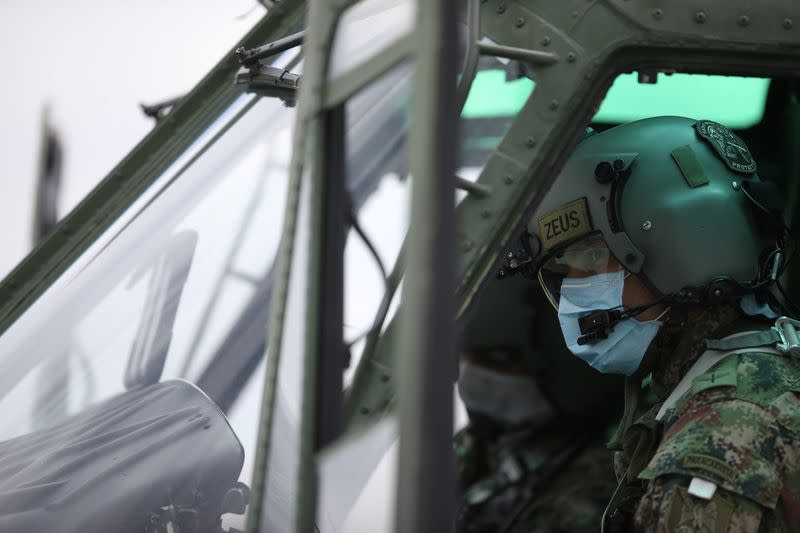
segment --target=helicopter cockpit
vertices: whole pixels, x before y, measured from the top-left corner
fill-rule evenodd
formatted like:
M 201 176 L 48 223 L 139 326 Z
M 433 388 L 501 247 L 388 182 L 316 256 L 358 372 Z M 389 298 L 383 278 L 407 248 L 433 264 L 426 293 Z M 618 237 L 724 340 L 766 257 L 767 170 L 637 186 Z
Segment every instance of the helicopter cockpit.
M 497 280 L 518 268 L 520 225 L 588 126 L 599 131 L 643 117 L 677 115 L 715 120 L 738 132 L 796 207 L 800 167 L 793 145 L 800 126 L 792 50 L 739 56 L 727 49 L 705 49 L 693 41 L 660 41 L 635 25 L 672 24 L 664 35 L 673 35 L 682 23 L 621 7 L 597 6 L 535 8 L 522 2 L 469 0 L 458 12 L 455 1 L 365 0 L 340 2 L 280 2 L 158 126 L 0 287 L 0 529 L 31 531 L 259 532 L 425 530 L 452 523 L 450 438 L 466 418 L 452 387 L 458 372 L 456 330 L 487 327 L 476 315 L 507 280 Z M 536 330 L 552 351 L 566 349 L 549 322 Z M 534 312 L 541 299 L 513 301 L 502 313 Z M 599 21 L 613 22 L 618 31 L 600 35 L 590 28 Z M 630 38 L 616 49 L 621 34 Z

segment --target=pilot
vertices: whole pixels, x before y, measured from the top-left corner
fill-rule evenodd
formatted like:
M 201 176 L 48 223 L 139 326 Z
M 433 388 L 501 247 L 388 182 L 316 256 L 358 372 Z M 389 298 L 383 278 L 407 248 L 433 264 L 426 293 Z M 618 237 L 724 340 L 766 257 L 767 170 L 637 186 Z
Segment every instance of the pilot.
M 570 357 L 562 340 L 545 333 L 558 328 L 555 317 L 545 309 L 550 306 L 540 290 L 524 278 L 500 282 L 492 281 L 485 291 L 463 334 L 458 390 L 469 416 L 469 424 L 457 433 L 454 440 L 460 489 L 458 531 L 474 533 L 505 532 L 595 532 L 606 503 L 616 484 L 611 456 L 605 446 L 611 425 L 618 419 L 621 408 L 617 391 L 623 382 L 618 376 L 605 376 L 598 380 L 591 369 Z M 537 317 L 537 309 L 546 311 Z
M 782 316 L 795 309 L 779 282 L 797 246 L 782 219 L 782 199 L 775 186 L 758 176 L 755 162 L 744 142 L 726 127 L 711 121 L 659 116 L 626 124 L 582 139 L 528 224 L 529 253 L 535 272 L 557 314 L 564 340 L 572 353 L 600 373 L 625 375 L 625 413 L 613 443 L 619 484 L 605 514 L 604 531 L 715 532 L 800 531 L 800 344 L 797 321 Z M 634 421 L 634 413 L 644 377 L 660 403 Z

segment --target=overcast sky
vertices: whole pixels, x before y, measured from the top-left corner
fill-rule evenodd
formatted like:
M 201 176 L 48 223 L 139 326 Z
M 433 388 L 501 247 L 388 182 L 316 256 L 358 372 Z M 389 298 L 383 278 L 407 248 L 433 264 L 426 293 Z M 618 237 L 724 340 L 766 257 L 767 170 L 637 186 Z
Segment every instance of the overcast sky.
M 33 0 L 0 0 L 0 64 L 3 68 L 0 131 L 0 277 L 8 273 L 29 250 L 40 134 L 40 116 L 43 105 L 49 101 L 52 117 L 64 140 L 65 162 L 59 213 L 66 214 L 152 127 L 153 121 L 142 114 L 139 102 L 152 103 L 186 92 L 210 70 L 261 17 L 265 10 L 254 0 Z

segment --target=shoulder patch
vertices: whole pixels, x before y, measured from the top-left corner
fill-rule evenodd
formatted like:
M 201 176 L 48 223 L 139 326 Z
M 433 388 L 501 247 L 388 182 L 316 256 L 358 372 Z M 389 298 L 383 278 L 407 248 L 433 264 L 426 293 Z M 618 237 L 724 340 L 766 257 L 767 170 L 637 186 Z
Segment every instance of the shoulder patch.
M 736 135 L 728 128 L 716 122 L 706 120 L 702 120 L 695 123 L 694 126 L 699 136 L 711 144 L 720 157 L 730 169 L 737 172 L 750 174 L 756 172 L 756 163 L 745 144 L 743 140 Z
M 718 494 L 708 501 L 692 497 L 684 487 L 675 487 L 670 495 L 664 531 L 671 533 L 693 532 L 722 533 L 729 531 L 732 516 L 734 511 L 733 506 Z
M 736 469 L 727 464 L 726 462 L 711 456 L 703 454 L 687 454 L 683 459 L 683 467 L 689 470 L 701 470 L 715 475 L 721 479 L 732 483 L 736 478 L 737 473 Z

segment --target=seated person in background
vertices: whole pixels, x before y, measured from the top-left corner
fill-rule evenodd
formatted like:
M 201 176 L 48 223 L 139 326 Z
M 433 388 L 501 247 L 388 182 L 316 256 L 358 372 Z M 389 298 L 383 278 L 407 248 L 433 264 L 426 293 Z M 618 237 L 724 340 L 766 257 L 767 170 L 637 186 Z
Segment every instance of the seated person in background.
M 605 445 L 622 408 L 614 391 L 622 383 L 617 376 L 598 381 L 592 371 L 566 355 L 566 348 L 560 336 L 546 335 L 547 331 L 559 331 L 551 313 L 535 311 L 548 305 L 541 291 L 519 278 L 491 283 L 464 331 L 458 390 L 469 416 L 469 422 L 454 438 L 460 494 L 457 530 L 463 532 L 582 532 L 597 531 L 607 502 L 616 485 L 611 457 Z

